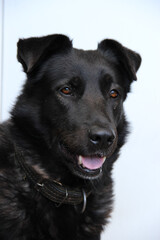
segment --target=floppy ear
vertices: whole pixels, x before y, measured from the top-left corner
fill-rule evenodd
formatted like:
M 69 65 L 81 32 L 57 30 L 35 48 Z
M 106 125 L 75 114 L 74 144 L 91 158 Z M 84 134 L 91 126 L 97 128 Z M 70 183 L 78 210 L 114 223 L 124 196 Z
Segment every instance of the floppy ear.
M 130 84 L 133 80 L 137 80 L 136 73 L 141 63 L 141 58 L 139 54 L 123 46 L 118 42 L 114 40 L 108 39 L 104 39 L 98 46 L 98 50 L 100 50 L 106 58 L 107 59 L 112 62 L 120 66 L 118 68 L 126 74 Z
M 70 39 L 67 37 L 68 36 L 55 34 L 56 35 L 51 35 L 44 37 L 36 38 L 20 39 L 17 44 L 18 50 L 17 57 L 18 61 L 22 64 L 24 70 L 27 74 L 31 72 L 34 68 L 47 59 L 53 54 L 64 52 L 72 48 L 72 43 Z

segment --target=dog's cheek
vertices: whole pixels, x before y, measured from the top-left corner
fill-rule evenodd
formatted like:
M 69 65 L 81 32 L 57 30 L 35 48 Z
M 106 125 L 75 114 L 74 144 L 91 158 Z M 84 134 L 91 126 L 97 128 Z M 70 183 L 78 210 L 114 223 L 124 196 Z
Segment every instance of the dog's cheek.
M 123 104 L 121 103 L 115 103 L 115 105 L 113 107 L 113 113 L 115 125 L 117 127 L 122 118 L 124 114 Z
M 42 110 L 43 118 L 45 122 L 46 128 L 48 129 L 48 133 L 50 137 L 52 144 L 55 138 L 60 142 L 61 142 L 67 147 L 73 151 L 77 150 L 77 148 L 81 148 L 83 146 L 80 146 L 82 143 L 85 144 L 85 131 L 81 126 L 80 121 L 80 116 L 77 114 L 76 109 L 72 103 L 72 108 L 69 107 L 69 104 L 65 103 L 59 98 L 55 96 L 51 96 L 46 99 Z
M 65 116 L 67 115 L 67 111 L 65 107 L 57 101 L 57 99 L 53 96 L 52 95 L 45 99 L 42 105 L 41 110 L 42 116 L 44 121 L 46 121 L 49 126 L 54 126 L 52 127 L 59 125 L 62 121 L 64 124 Z

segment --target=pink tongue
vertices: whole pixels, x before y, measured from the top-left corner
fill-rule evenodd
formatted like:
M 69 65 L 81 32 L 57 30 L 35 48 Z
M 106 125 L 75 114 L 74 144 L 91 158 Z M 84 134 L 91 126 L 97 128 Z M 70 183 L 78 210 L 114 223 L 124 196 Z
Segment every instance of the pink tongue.
M 83 167 L 84 167 L 88 169 L 92 170 L 100 168 L 103 164 L 104 160 L 104 158 L 92 157 L 82 157 L 82 161 Z

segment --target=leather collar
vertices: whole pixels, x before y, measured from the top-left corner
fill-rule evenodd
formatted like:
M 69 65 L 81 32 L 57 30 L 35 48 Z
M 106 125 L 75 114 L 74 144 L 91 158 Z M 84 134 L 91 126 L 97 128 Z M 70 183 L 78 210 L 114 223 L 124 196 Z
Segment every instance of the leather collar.
M 25 162 L 24 156 L 22 152 L 15 145 L 15 159 L 18 164 L 25 174 L 25 177 L 29 180 L 36 190 L 40 193 L 45 197 L 53 202 L 57 203 L 56 207 L 58 207 L 63 204 L 67 204 L 76 206 L 76 205 L 83 203 L 83 206 L 81 212 L 82 213 L 85 211 L 87 202 L 87 198 L 91 193 L 91 191 L 87 189 L 81 189 L 75 188 L 73 189 L 67 186 L 62 185 L 62 183 L 50 178 L 45 178 L 41 175 L 31 166 Z

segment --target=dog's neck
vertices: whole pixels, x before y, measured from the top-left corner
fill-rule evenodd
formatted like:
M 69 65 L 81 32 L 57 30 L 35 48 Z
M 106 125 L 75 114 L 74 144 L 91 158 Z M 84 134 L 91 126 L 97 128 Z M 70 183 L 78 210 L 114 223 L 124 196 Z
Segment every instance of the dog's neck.
M 46 174 L 46 177 L 43 171 L 37 171 L 36 166 L 32 166 L 27 163 L 26 162 L 22 151 L 16 146 L 15 147 L 15 160 L 20 168 L 22 169 L 25 174 L 25 179 L 28 179 L 31 184 L 35 190 L 37 190 L 42 195 L 46 198 L 53 202 L 55 202 L 58 207 L 63 204 L 76 205 L 83 203 L 83 206 L 81 212 L 83 213 L 85 210 L 87 202 L 87 197 L 91 194 L 91 190 L 89 189 L 83 189 L 73 188 L 66 186 L 65 186 L 60 182 L 51 178 L 49 178 Z

